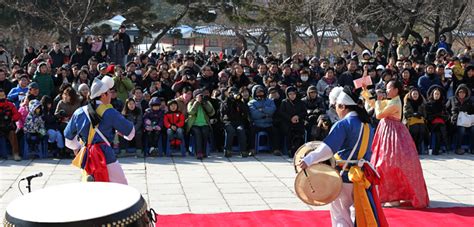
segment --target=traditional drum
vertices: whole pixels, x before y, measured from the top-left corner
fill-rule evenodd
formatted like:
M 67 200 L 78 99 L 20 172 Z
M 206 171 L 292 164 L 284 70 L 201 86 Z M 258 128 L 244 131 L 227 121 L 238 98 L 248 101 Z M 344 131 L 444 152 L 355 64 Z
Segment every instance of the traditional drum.
M 295 172 L 297 173 L 301 171 L 301 169 L 299 166 L 299 164 L 304 157 L 312 151 L 316 149 L 322 142 L 323 141 L 312 141 L 304 144 L 295 152 L 293 163 L 294 164 Z M 332 158 L 328 160 L 324 162 L 324 163 L 329 165 L 333 167 L 335 167 L 335 160 L 336 159 Z
M 132 187 L 125 185 L 113 183 L 93 182 L 87 183 L 78 183 L 68 184 L 50 187 L 27 194 L 11 202 L 7 207 L 3 226 L 100 226 L 151 226 L 147 213 L 147 205 L 145 201 L 138 191 Z
M 338 196 L 342 188 L 343 183 L 341 178 L 338 172 L 332 167 L 328 165 L 319 163 L 320 164 L 314 164 L 310 166 L 306 169 L 298 173 L 295 182 L 295 191 L 297 195 L 301 200 L 307 204 L 312 205 L 318 206 L 325 205 L 335 200 Z

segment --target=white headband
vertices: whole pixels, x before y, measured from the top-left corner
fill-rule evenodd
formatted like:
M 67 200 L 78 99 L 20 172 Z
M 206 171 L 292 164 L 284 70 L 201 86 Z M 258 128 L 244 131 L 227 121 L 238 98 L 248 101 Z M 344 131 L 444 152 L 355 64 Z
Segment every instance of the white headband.
M 354 101 L 349 95 L 344 92 L 341 92 L 338 96 L 336 100 L 337 105 L 338 104 L 349 105 L 357 105 Z
M 334 87 L 331 91 L 329 95 L 329 99 L 330 105 L 334 105 L 336 104 L 336 100 L 339 95 L 343 90 L 343 87 Z

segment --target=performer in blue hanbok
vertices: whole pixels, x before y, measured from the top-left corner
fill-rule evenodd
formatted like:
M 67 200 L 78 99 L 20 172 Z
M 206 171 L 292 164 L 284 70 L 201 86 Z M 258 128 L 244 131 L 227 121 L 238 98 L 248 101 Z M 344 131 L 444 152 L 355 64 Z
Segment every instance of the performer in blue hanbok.
M 377 174 L 370 164 L 371 153 L 371 143 L 374 133 L 373 129 L 369 124 L 369 117 L 365 109 L 359 106 L 357 96 L 348 88 L 336 87 L 331 91 L 330 98 L 331 105 L 335 105 L 335 109 L 340 120 L 333 125 L 329 134 L 318 148 L 307 155 L 300 164 L 301 169 L 305 169 L 312 164 L 324 161 L 333 157 L 336 159 L 337 167 L 341 174 L 344 183 L 340 194 L 330 205 L 330 209 L 332 226 L 354 226 L 354 222 L 351 218 L 350 206 L 354 205 L 355 211 L 355 224 L 358 226 L 388 226 L 376 193 L 373 185 L 378 183 Z
M 113 182 L 127 184 L 127 180 L 110 143 L 113 139 L 116 132 L 128 140 L 134 139 L 135 131 L 133 123 L 124 118 L 119 112 L 112 107 L 111 103 L 111 95 L 109 91 L 114 85 L 113 79 L 109 76 L 105 76 L 101 79 L 94 79 L 91 89 L 90 100 L 87 105 L 80 108 L 75 111 L 64 132 L 67 147 L 75 151 L 76 157 L 73 161 L 73 165 L 83 169 L 83 176 L 87 176 L 88 180 L 93 179 L 94 181 Z

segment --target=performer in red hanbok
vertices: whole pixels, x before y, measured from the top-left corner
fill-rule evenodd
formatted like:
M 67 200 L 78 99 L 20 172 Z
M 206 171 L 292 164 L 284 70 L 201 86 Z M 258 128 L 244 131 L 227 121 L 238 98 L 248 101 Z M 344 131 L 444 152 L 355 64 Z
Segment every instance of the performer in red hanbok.
M 424 208 L 428 206 L 429 200 L 427 189 L 417 151 L 416 146 L 406 126 L 402 124 L 401 120 L 402 114 L 402 105 L 399 94 L 402 90 L 402 86 L 400 82 L 394 80 L 387 83 L 387 99 L 383 100 L 384 99 L 381 95 L 377 95 L 377 101 L 369 100 L 369 94 L 366 89 L 361 94 L 375 109 L 376 118 L 381 120 L 377 128 L 372 145 L 372 152 L 371 162 L 381 176 L 382 181 L 378 188 L 380 198 L 381 202 L 390 202 L 397 205 L 406 202 L 410 205 L 416 208 Z

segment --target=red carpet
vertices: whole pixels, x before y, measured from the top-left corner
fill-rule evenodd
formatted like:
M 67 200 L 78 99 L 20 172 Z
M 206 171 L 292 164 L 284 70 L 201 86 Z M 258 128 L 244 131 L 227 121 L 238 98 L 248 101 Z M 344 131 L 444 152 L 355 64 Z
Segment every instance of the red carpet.
M 157 215 L 157 221 L 156 226 L 201 226 L 205 227 L 240 226 L 269 226 L 273 227 L 288 226 L 331 226 L 329 211 L 299 211 L 277 210 L 264 210 L 266 211 L 244 212 L 236 212 L 209 214 L 190 214 L 168 215 Z M 467 226 L 474 227 L 474 207 L 460 207 L 456 208 L 432 208 L 419 210 L 391 209 L 384 209 L 388 222 L 390 226 L 446 226 L 450 227 Z

